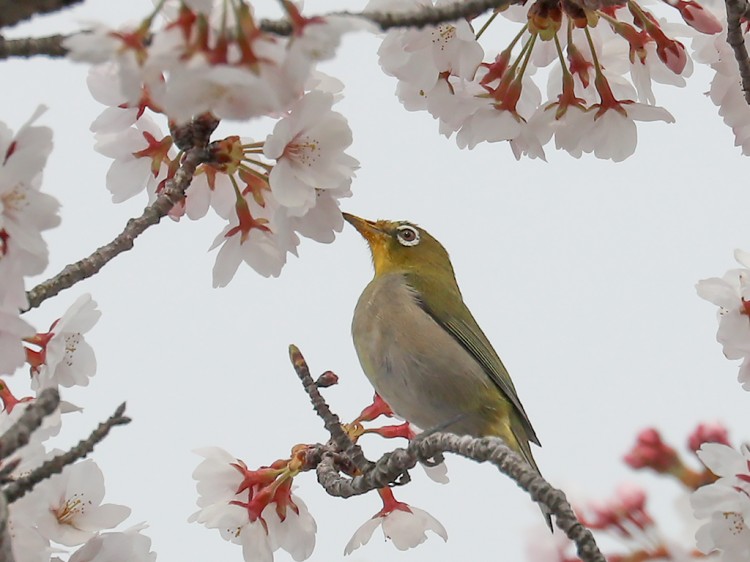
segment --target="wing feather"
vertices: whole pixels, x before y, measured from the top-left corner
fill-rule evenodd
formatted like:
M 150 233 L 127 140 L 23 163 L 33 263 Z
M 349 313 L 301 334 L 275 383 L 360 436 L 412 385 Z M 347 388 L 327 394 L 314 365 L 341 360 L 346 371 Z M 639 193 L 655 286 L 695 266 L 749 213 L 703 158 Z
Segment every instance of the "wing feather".
M 446 314 L 447 321 L 441 320 L 424 300 L 420 299 L 419 301 L 423 309 L 440 325 L 447 331 L 472 355 L 492 381 L 514 406 L 519 415 L 520 421 L 529 441 L 541 445 L 538 438 L 519 399 L 509 374 L 502 362 L 489 341 L 464 303 L 460 300 L 454 305 L 462 308 L 458 314 Z

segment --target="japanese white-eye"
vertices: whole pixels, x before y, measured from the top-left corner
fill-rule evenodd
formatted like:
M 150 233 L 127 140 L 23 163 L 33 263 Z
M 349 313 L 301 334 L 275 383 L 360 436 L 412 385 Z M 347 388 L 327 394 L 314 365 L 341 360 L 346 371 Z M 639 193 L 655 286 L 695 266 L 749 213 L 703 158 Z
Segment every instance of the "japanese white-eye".
M 538 472 L 529 443 L 540 444 L 504 365 L 464 302 L 447 252 L 437 240 L 417 225 L 404 221 L 369 221 L 344 212 L 344 217 L 365 238 L 371 250 L 375 272 L 374 277 L 364 290 L 355 308 L 352 327 L 354 345 L 363 370 L 376 391 L 397 415 L 423 429 L 441 428 L 452 433 L 476 436 L 499 436 Z

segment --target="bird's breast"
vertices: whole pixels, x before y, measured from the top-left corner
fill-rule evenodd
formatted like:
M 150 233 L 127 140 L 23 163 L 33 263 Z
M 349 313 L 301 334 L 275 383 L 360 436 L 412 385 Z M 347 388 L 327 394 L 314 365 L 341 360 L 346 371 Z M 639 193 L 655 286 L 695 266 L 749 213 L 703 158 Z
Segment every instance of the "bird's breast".
M 362 368 L 377 392 L 398 415 L 422 428 L 427 429 L 450 423 L 445 429 L 457 433 L 484 434 L 487 423 L 507 415 L 508 403 L 497 390 L 476 360 L 420 306 L 417 293 L 408 284 L 402 274 L 389 274 L 377 277 L 367 286 L 356 306 L 352 327 L 353 340 Z

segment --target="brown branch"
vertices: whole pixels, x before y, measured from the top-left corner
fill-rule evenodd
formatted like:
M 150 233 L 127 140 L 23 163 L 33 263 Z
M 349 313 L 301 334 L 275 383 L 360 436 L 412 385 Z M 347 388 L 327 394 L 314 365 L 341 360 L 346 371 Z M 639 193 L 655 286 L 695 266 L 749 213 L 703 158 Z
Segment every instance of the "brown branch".
M 59 404 L 59 392 L 55 389 L 49 388 L 42 391 L 36 399 L 26 405 L 22 414 L 19 418 L 0 438 L 0 460 L 6 459 L 16 451 L 28 443 L 31 435 L 36 429 L 40 427 L 45 417 L 54 412 Z
M 28 58 L 35 56 L 63 57 L 67 54 L 68 50 L 61 45 L 66 36 L 60 35 L 53 35 L 53 36 L 33 38 L 5 39 L 0 35 L 0 59 L 5 59 L 13 57 Z
M 332 412 L 322 397 L 298 348 L 290 345 L 290 358 L 318 416 L 322 419 L 331 436 L 329 444 L 308 446 L 305 471 L 315 468 L 319 484 L 332 496 L 346 498 L 389 486 L 403 484 L 409 481 L 409 471 L 419 463 L 428 464 L 448 451 L 479 462 L 490 462 L 528 493 L 532 499 L 543 507 L 543 511 L 555 516 L 555 524 L 576 544 L 579 557 L 585 562 L 606 562 L 590 531 L 579 522 L 563 492 L 553 487 L 516 452 L 511 449 L 499 437 L 473 437 L 441 432 L 426 432 L 411 441 L 407 448 L 398 448 L 384 455 L 375 463 L 360 467 L 350 455 L 354 452 L 361 454 L 359 447 L 351 441 L 341 425 L 338 416 Z M 341 472 L 352 474 L 353 465 L 359 469 L 355 477 L 343 476 Z
M 750 105 L 750 61 L 745 43 L 744 35 L 741 27 L 740 20 L 748 11 L 748 4 L 746 0 L 725 0 L 727 15 L 727 42 L 732 48 L 738 64 L 741 80 L 742 88 L 746 102 Z
M 130 423 L 131 419 L 123 415 L 125 408 L 125 402 L 117 408 L 113 415 L 104 422 L 100 423 L 96 429 L 85 439 L 69 450 L 47 461 L 27 475 L 17 479 L 5 487 L 2 494 L 10 505 L 33 489 L 36 484 L 63 470 L 65 466 L 72 464 L 76 461 L 85 457 L 94 449 L 95 445 L 102 441 L 113 427 Z
M 444 452 L 451 452 L 478 462 L 490 462 L 512 479 L 538 503 L 546 507 L 555 518 L 556 525 L 576 544 L 578 555 L 584 562 L 606 562 L 589 530 L 579 522 L 563 492 L 553 487 L 500 439 L 495 437 L 482 437 L 460 436 L 448 433 L 433 433 L 423 438 L 419 437 L 411 442 L 407 449 L 397 449 L 382 456 L 367 473 L 350 478 L 340 475 L 333 455 L 324 453 L 317 468 L 318 481 L 330 495 L 346 498 L 390 485 L 419 462 L 424 462 Z
M 19 418 L 0 438 L 0 460 L 5 460 L 16 451 L 27 444 L 32 433 L 41 426 L 44 418 L 56 410 L 60 401 L 57 389 L 49 388 L 42 391 L 34 401 L 26 405 L 22 414 Z M 13 562 L 12 543 L 8 527 L 9 512 L 8 507 L 8 502 L 4 494 L 0 494 L 0 562 Z M 18 461 L 4 463 L 3 469 L 18 465 Z
M 363 19 L 376 24 L 383 32 L 393 28 L 411 27 L 422 28 L 429 25 L 435 25 L 445 22 L 466 18 L 470 19 L 488 11 L 507 7 L 518 0 L 463 0 L 440 6 L 425 7 L 411 12 L 387 12 L 373 11 L 359 12 L 341 11 L 314 17 L 323 18 L 330 16 L 347 16 Z M 289 20 L 269 20 L 265 19 L 260 21 L 259 26 L 261 30 L 279 35 L 290 35 L 293 30 Z
M 472 18 L 491 10 L 499 9 L 518 2 L 518 0 L 468 0 L 443 6 L 425 7 L 417 11 L 400 13 L 380 12 L 357 12 L 343 11 L 315 16 L 311 18 L 324 18 L 328 16 L 347 16 L 366 20 L 376 24 L 382 31 L 402 27 L 415 27 L 420 28 L 430 25 L 434 25 L 463 18 Z M 64 57 L 68 51 L 61 43 L 67 36 L 55 35 L 47 37 L 4 40 L 0 36 L 0 59 L 12 57 L 28 57 L 40 55 L 55 57 Z M 272 20 L 264 19 L 259 24 L 260 29 L 266 32 L 284 36 L 292 35 L 293 29 L 288 19 Z M 602 4 L 620 4 L 625 0 L 597 0 Z
M 218 120 L 211 115 L 198 117 L 189 125 L 172 133 L 177 144 L 189 139 L 194 147 L 188 149 L 174 177 L 168 182 L 164 190 L 153 203 L 145 208 L 141 216 L 129 220 L 122 232 L 109 243 L 99 248 L 87 257 L 65 267 L 60 273 L 36 286 L 27 293 L 29 309 L 37 307 L 45 300 L 72 286 L 78 282 L 96 274 L 110 261 L 118 255 L 133 248 L 135 239 L 148 228 L 158 223 L 178 203 L 184 198 L 185 191 L 189 186 L 198 165 L 209 160 L 210 156 L 207 147 L 210 134 L 218 124 Z
M 358 12 L 342 11 L 311 17 L 346 16 L 367 20 L 375 24 L 383 31 L 401 27 L 423 27 L 464 18 L 472 18 L 491 10 L 499 9 L 518 2 L 518 0 L 468 0 L 443 6 L 425 7 L 417 11 L 400 13 L 380 12 Z M 54 35 L 47 37 L 4 40 L 0 36 L 0 59 L 12 57 L 28 57 L 40 55 L 55 57 L 64 57 L 68 51 L 61 45 L 66 36 Z M 276 20 L 263 19 L 258 25 L 265 32 L 283 36 L 289 36 L 294 31 L 288 19 Z M 598 5 L 622 4 L 624 0 L 585 0 L 589 2 L 594 1 Z
M 9 512 L 8 508 L 8 504 L 4 496 L 0 493 L 0 561 L 5 562 L 14 562 L 14 557 L 12 552 L 11 539 L 8 527 Z
M 329 432 L 332 440 L 336 445 L 358 469 L 364 472 L 370 468 L 372 463 L 366 459 L 360 447 L 350 439 L 344 430 L 338 416 L 332 412 L 322 396 L 317 385 L 311 376 L 309 368 L 299 349 L 294 345 L 289 345 L 289 354 L 291 362 L 307 393 L 318 416 L 323 420 L 325 429 Z
M 58 11 L 79 3 L 83 0 L 0 0 L 0 27 L 8 27 L 30 18 L 38 14 L 43 14 Z

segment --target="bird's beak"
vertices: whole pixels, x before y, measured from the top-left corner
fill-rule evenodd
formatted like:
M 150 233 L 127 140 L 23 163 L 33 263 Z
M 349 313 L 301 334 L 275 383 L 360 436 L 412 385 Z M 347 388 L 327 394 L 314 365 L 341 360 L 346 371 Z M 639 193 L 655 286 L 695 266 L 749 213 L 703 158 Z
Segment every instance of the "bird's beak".
M 343 212 L 343 218 L 353 226 L 368 242 L 373 247 L 379 245 L 382 241 L 385 235 L 381 228 L 378 227 L 377 223 L 356 216 L 345 212 Z

